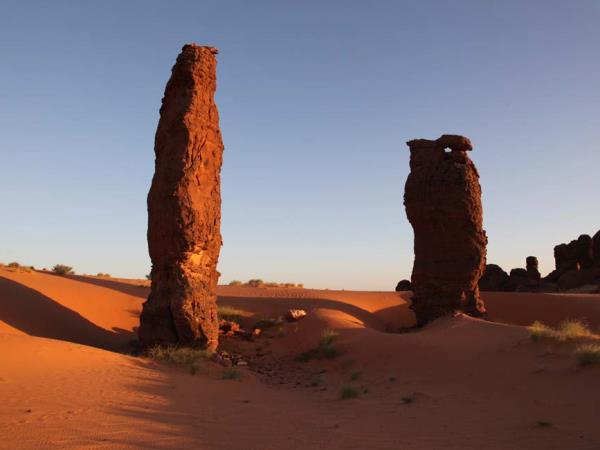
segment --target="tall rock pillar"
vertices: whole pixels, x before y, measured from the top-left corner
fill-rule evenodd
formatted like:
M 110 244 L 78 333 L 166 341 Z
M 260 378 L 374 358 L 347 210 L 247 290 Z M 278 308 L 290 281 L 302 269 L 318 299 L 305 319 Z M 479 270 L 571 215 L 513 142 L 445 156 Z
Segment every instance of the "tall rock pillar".
M 466 152 L 473 149 L 468 138 L 454 135 L 444 135 L 436 140 L 421 139 L 409 141 L 411 171 L 406 182 L 404 200 L 407 216 L 414 230 L 414 249 L 415 257 L 412 275 L 412 289 L 414 294 L 411 307 L 415 313 L 419 326 L 439 317 L 460 311 L 479 317 L 485 313 L 485 307 L 479 295 L 478 282 L 485 269 L 487 239 L 482 223 L 481 191 L 478 172 Z
M 219 115 L 214 99 L 216 84 L 216 48 L 193 45 L 184 46 L 177 59 L 166 87 L 160 111 L 160 118 L 155 138 L 155 171 L 148 197 L 148 246 L 152 263 L 150 295 L 143 306 L 139 336 L 142 345 L 146 347 L 158 344 L 180 344 L 200 346 L 213 351 L 218 343 L 218 323 L 216 307 L 216 288 L 219 275 L 216 268 L 222 242 L 220 230 L 221 214 L 220 174 L 222 162 L 223 146 L 219 125 Z

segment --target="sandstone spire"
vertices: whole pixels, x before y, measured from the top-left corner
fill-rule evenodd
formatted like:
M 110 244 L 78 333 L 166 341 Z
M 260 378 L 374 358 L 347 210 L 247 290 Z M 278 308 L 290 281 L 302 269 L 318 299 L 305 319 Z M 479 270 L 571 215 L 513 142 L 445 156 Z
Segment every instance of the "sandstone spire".
M 487 239 L 482 223 L 481 191 L 478 172 L 466 152 L 472 150 L 471 142 L 464 136 L 444 135 L 435 141 L 422 139 L 409 141 L 411 171 L 406 182 L 404 201 L 408 218 L 414 230 L 414 247 L 415 257 L 412 275 L 413 302 L 411 307 L 416 315 L 419 326 L 437 318 L 459 310 L 479 317 L 485 312 L 485 306 L 479 296 L 478 282 L 484 270 Z
M 174 66 L 164 94 L 155 141 L 155 171 L 148 197 L 148 242 L 152 268 L 151 275 L 152 283 L 150 296 L 143 306 L 139 335 L 142 346 L 168 343 L 198 345 L 214 350 L 218 343 L 218 323 L 216 307 L 216 288 L 219 275 L 216 269 L 222 240 L 220 232 L 221 210 L 220 180 L 223 146 L 219 125 L 218 111 L 214 99 L 216 84 L 216 48 L 193 45 L 184 46 Z

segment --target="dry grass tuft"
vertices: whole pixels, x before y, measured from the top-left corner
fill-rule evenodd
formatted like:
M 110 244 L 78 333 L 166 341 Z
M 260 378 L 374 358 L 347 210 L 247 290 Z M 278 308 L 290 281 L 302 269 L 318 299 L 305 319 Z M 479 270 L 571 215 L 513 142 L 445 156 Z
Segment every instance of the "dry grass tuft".
M 589 338 L 595 338 L 596 336 L 592 332 L 587 325 L 580 321 L 574 320 L 564 320 L 557 328 L 553 328 L 538 321 L 534 322 L 529 328 L 530 332 L 530 336 L 533 341 L 537 341 L 549 338 L 556 339 L 560 341 L 565 341 L 570 339 Z
M 589 366 L 594 365 L 600 363 L 600 344 L 591 343 L 589 344 L 583 344 L 578 346 L 575 350 L 575 354 L 578 360 L 580 366 Z

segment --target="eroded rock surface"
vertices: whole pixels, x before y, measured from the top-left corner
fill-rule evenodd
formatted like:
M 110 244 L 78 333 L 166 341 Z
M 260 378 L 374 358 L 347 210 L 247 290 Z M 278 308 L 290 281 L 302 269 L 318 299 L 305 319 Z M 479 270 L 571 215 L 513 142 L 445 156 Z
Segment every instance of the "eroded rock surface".
M 214 98 L 216 87 L 216 48 L 186 44 L 178 57 L 165 90 L 155 140 L 155 171 L 148 197 L 148 237 L 149 251 L 152 262 L 151 293 L 143 306 L 139 335 L 142 345 L 169 344 L 199 345 L 213 350 L 217 347 L 219 327 L 216 308 L 216 288 L 219 275 L 216 268 L 222 242 L 220 233 L 221 211 L 220 176 L 223 146 L 219 125 L 219 117 Z
M 481 191 L 478 172 L 466 152 L 473 148 L 467 137 L 452 135 L 445 135 L 436 140 L 421 139 L 409 141 L 411 171 L 406 182 L 404 201 L 408 218 L 414 230 L 414 246 L 415 258 L 411 281 L 414 295 L 411 307 L 415 312 L 418 324 L 422 325 L 436 318 L 459 311 L 480 317 L 486 310 L 479 294 L 478 282 L 484 271 L 487 239 L 482 223 Z

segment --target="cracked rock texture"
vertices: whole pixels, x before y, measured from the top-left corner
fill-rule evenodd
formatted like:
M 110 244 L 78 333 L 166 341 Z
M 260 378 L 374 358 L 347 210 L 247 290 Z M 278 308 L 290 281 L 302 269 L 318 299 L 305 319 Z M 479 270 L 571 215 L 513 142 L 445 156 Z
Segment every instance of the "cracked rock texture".
M 146 347 L 158 344 L 180 344 L 200 346 L 211 350 L 217 347 L 219 329 L 216 306 L 216 288 L 219 275 L 216 269 L 222 241 L 220 232 L 221 212 L 220 173 L 222 162 L 223 146 L 219 125 L 219 115 L 214 99 L 216 87 L 216 48 L 193 45 L 184 46 L 174 66 L 164 94 L 155 141 L 155 171 L 148 197 L 148 245 L 152 263 L 151 280 L 151 292 L 143 307 L 139 332 L 140 343 Z
M 485 307 L 479 295 L 478 282 L 485 269 L 487 237 L 482 225 L 481 191 L 478 172 L 466 152 L 472 149 L 469 139 L 462 136 L 444 135 L 436 140 L 421 139 L 409 141 L 411 171 L 406 182 L 404 201 L 408 218 L 414 230 L 414 247 L 415 257 L 411 281 L 414 295 L 411 307 L 415 313 L 419 326 L 439 317 L 460 311 L 479 317 L 485 313 Z

